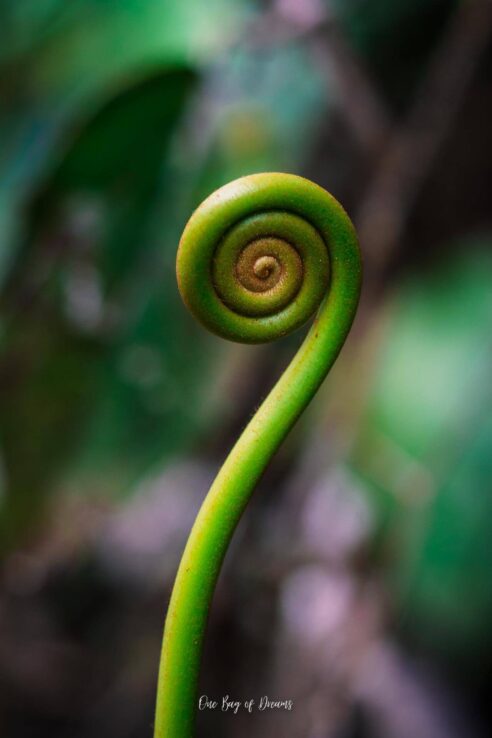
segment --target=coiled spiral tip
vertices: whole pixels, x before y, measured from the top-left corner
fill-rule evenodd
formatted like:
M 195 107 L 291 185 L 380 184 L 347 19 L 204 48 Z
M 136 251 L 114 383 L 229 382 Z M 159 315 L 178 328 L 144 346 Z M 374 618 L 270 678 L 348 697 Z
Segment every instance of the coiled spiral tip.
M 331 243 L 341 215 L 351 225 L 349 219 L 337 201 L 323 189 L 304 178 L 292 174 L 265 173 L 246 176 L 227 184 L 208 197 L 192 215 L 182 235 L 177 256 L 177 277 L 182 298 L 195 317 L 211 331 L 230 340 L 247 343 L 266 342 L 290 333 L 304 324 L 320 306 L 329 289 L 331 266 Z
M 184 551 L 168 610 L 160 667 L 155 727 L 155 738 L 190 738 L 193 734 L 202 646 L 211 600 L 229 542 L 259 478 L 282 441 L 316 393 L 343 346 L 356 312 L 361 283 L 361 263 L 355 231 L 345 211 L 331 195 L 311 182 L 293 174 L 253 174 L 230 183 L 207 198 L 193 214 L 184 231 L 177 254 L 178 285 L 184 300 L 194 315 L 213 332 L 232 340 L 252 343 L 272 340 L 298 328 L 319 308 L 316 320 L 287 368 L 249 422 L 227 458 L 202 505 Z

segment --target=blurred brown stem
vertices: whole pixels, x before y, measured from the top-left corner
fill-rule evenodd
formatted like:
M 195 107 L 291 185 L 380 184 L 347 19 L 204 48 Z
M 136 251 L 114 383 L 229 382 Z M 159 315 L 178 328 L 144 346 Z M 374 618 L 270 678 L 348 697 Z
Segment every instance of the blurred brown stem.
M 342 30 L 334 17 L 330 17 L 321 29 L 322 35 L 317 33 L 311 46 L 317 58 L 317 65 L 336 86 L 339 100 L 345 117 L 362 150 L 372 158 L 380 153 L 392 126 L 391 113 L 377 90 L 365 66 L 346 40 Z
M 421 187 L 428 176 L 439 152 L 457 117 L 478 64 L 492 32 L 492 3 L 488 0 L 466 0 L 458 5 L 429 64 L 427 73 L 417 93 L 416 99 L 404 123 L 394 131 L 383 153 L 360 209 L 356 222 L 363 250 L 368 256 L 368 267 L 374 273 L 380 272 L 387 263 L 402 234 Z

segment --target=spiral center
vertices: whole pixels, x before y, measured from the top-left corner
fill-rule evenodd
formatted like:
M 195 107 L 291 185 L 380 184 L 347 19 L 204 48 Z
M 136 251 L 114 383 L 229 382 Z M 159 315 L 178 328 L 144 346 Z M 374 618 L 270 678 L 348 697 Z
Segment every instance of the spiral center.
M 328 257 L 327 248 L 322 238 L 309 223 L 293 213 L 282 211 L 269 211 L 253 215 L 238 222 L 227 231 L 215 247 L 211 271 L 214 291 L 220 301 L 234 314 L 261 320 L 286 320 L 306 303 L 311 315 L 320 303 L 328 285 Z
M 295 250 L 291 245 L 282 239 L 271 237 L 262 237 L 251 242 L 240 252 L 235 268 L 237 281 L 246 289 L 255 293 L 265 293 L 281 287 L 285 280 L 287 272 L 287 252 L 295 261 L 295 267 L 299 277 L 302 275 L 302 263 Z
M 268 279 L 274 272 L 275 270 L 279 268 L 279 264 L 277 260 L 272 255 L 260 257 L 255 263 L 253 269 L 254 273 L 259 279 L 264 280 Z

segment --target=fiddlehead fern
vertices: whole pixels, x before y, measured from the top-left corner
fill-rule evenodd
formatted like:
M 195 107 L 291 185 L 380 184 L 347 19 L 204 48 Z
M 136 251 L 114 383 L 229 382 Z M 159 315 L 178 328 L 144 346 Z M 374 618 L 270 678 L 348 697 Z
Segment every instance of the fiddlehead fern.
M 194 315 L 213 332 L 231 340 L 249 343 L 268 341 L 287 334 L 304 324 L 319 307 L 313 325 L 295 357 L 245 429 L 223 465 L 202 506 L 187 543 L 177 575 L 166 620 L 157 694 L 155 738 L 189 738 L 193 734 L 201 653 L 209 608 L 224 555 L 236 526 L 258 480 L 275 451 L 319 387 L 336 358 L 350 329 L 358 302 L 361 277 L 361 264 L 355 231 L 345 211 L 333 197 L 312 182 L 292 174 L 256 174 L 236 180 L 215 192 L 195 211 L 185 229 L 178 249 L 177 274 L 182 297 Z

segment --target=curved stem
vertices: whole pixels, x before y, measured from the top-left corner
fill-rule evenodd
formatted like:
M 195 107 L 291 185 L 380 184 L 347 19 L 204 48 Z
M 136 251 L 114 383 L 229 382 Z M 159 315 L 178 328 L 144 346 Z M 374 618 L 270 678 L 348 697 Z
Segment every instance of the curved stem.
M 314 395 L 337 357 L 351 326 L 357 305 L 361 278 L 360 259 L 355 235 L 350 221 L 337 202 L 332 214 L 332 238 L 329 246 L 331 269 L 330 288 L 307 336 L 291 363 L 258 410 L 243 432 L 227 458 L 202 505 L 188 540 L 178 571 L 167 614 L 158 683 L 154 738 L 190 738 L 193 734 L 197 704 L 197 687 L 203 642 L 210 605 L 222 563 L 233 533 L 258 480 L 286 435 Z

